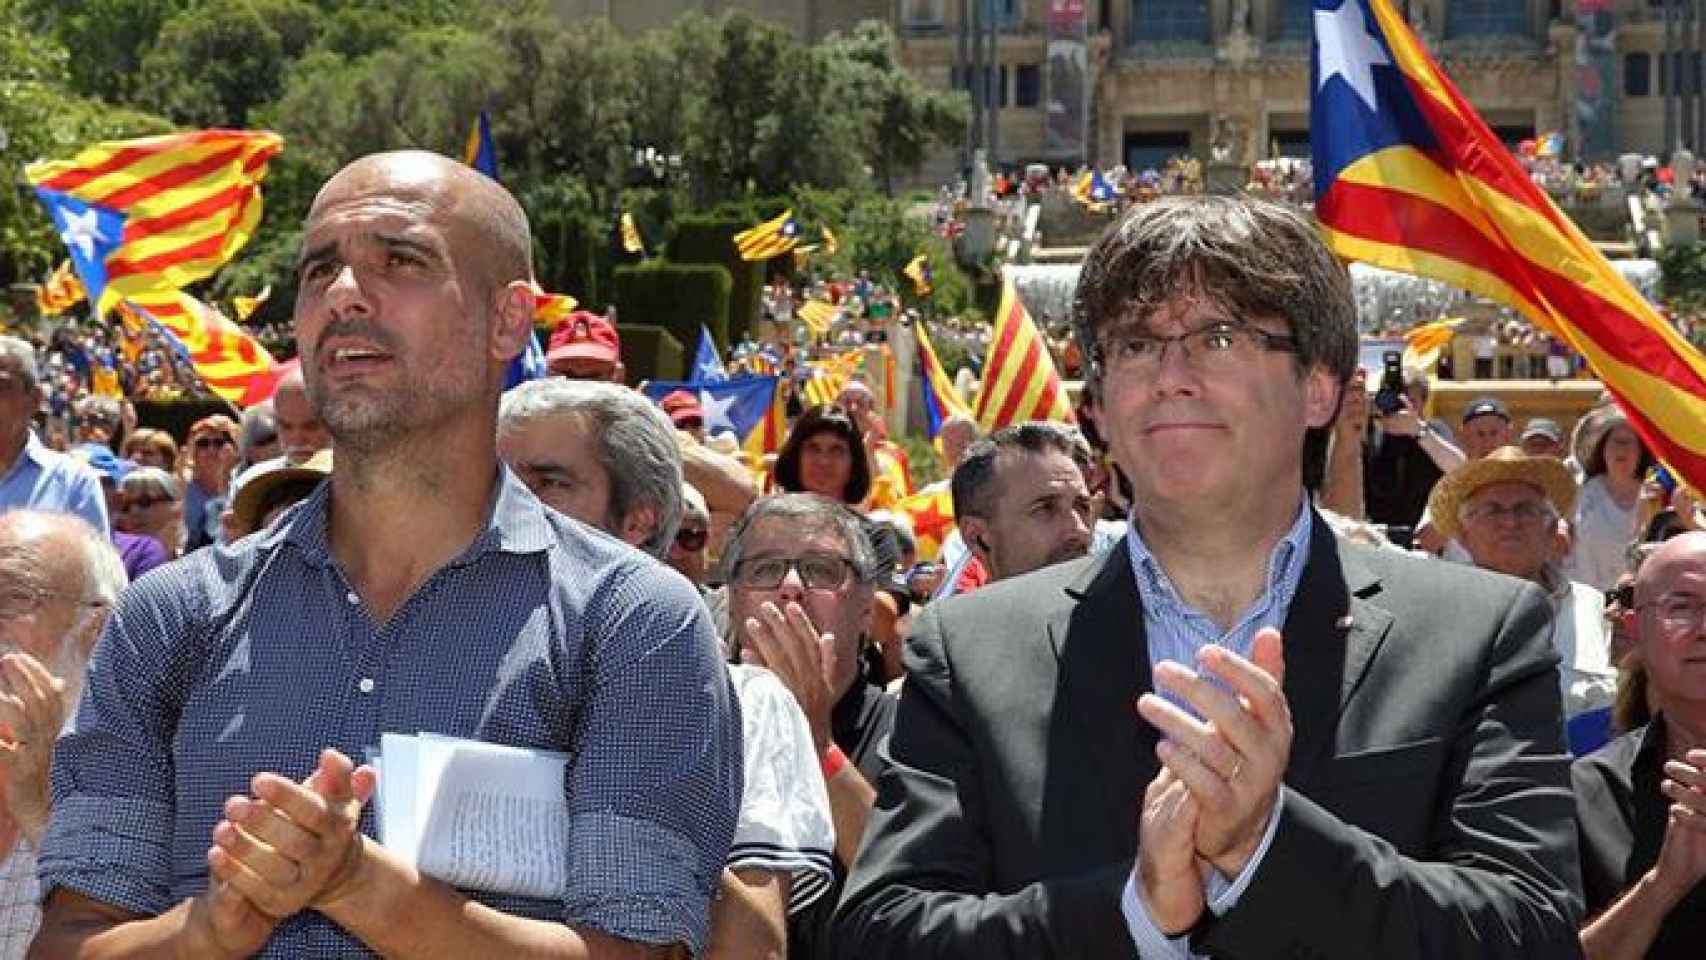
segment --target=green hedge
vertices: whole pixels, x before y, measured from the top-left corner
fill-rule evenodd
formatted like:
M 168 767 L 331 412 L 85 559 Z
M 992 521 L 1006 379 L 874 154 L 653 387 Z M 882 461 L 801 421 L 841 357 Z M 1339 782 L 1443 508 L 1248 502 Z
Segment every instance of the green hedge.
M 709 329 L 714 339 L 726 348 L 729 332 L 730 274 L 723 266 L 711 264 L 683 264 L 660 260 L 651 260 L 640 264 L 618 267 L 615 273 L 615 299 L 619 324 L 653 324 L 669 330 L 679 344 L 689 349 L 697 349 L 701 325 Z
M 667 330 L 655 324 L 624 324 L 618 325 L 623 363 L 626 369 L 625 381 L 634 385 L 646 380 L 683 380 L 686 367 L 684 346 Z
M 766 274 L 766 263 L 741 260 L 735 248 L 732 237 L 759 222 L 743 217 L 695 216 L 678 217 L 667 249 L 670 261 L 683 264 L 721 264 L 731 278 L 727 336 L 737 341 L 744 339 L 758 318 Z M 719 349 L 726 351 L 730 342 L 719 335 Z

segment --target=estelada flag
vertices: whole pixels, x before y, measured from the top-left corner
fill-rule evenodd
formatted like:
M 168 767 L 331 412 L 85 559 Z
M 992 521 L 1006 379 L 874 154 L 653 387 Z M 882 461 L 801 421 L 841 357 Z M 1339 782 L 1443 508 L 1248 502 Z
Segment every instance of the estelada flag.
M 1340 0 L 1330 9 L 1316 9 L 1311 127 L 1317 215 L 1326 242 L 1342 257 L 1441 280 L 1512 307 L 1580 353 L 1617 399 L 1644 442 L 1696 489 L 1706 482 L 1706 361 L 1609 263 L 1533 181 L 1422 46 L 1389 0 Z
M 955 524 L 951 491 L 944 486 L 907 497 L 895 504 L 895 510 L 905 515 L 910 522 L 917 545 L 918 558 L 933 560 L 940 556 L 941 546 L 955 528 Z
M 222 314 L 181 290 L 152 291 L 127 301 L 180 343 L 196 373 L 212 391 L 233 404 L 246 407 L 270 398 L 280 376 L 273 358 L 257 340 Z
M 790 209 L 772 219 L 736 234 L 733 239 L 739 254 L 743 259 L 751 261 L 766 260 L 790 251 L 798 244 L 799 228 Z
M 261 219 L 261 186 L 269 162 L 283 147 L 278 135 L 261 131 L 209 130 L 92 144 L 68 160 L 29 164 L 24 170 L 65 244 L 98 318 L 122 300 L 172 291 L 213 274 L 246 244 Z
M 922 392 L 922 402 L 927 437 L 935 441 L 947 419 L 956 414 L 971 416 L 935 352 L 924 320 L 920 319 L 912 327 L 917 342 L 919 375 Z
M 1067 394 L 1055 369 L 1047 344 L 1018 295 L 1012 278 L 1004 275 L 1002 292 L 983 369 L 983 377 L 975 407 L 975 416 L 986 433 L 1014 423 L 1036 420 L 1075 422 Z

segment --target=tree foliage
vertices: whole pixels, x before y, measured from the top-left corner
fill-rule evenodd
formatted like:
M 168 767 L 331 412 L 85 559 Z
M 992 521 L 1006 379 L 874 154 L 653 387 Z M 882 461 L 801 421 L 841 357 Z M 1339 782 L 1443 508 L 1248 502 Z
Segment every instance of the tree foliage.
M 928 243 L 924 231 L 899 204 L 874 194 L 921 165 L 930 146 L 958 138 L 966 115 L 963 96 L 926 90 L 898 64 L 893 33 L 875 21 L 812 45 L 746 13 L 685 13 L 668 28 L 628 37 L 602 19 L 566 22 L 548 0 L 496 0 L 488 5 L 442 0 L 0 0 L 0 121 L 14 142 L 0 159 L 13 183 L 24 161 L 68 154 L 88 140 L 163 131 L 168 125 L 274 128 L 287 145 L 268 171 L 265 218 L 248 250 L 213 282 L 222 296 L 274 284 L 273 316 L 289 308 L 290 268 L 302 221 L 320 183 L 354 157 L 384 149 L 421 148 L 460 157 L 473 118 L 484 109 L 491 116 L 501 178 L 527 209 L 535 231 L 537 271 L 545 284 L 599 306 L 613 294 L 611 228 L 622 209 L 634 214 L 654 252 L 665 243 L 676 216 L 719 209 L 754 213 L 775 203 L 827 198 L 810 223 L 829 223 L 847 238 L 836 264 L 890 278 Z M 35 275 L 57 256 L 55 239 L 32 197 L 0 194 L 0 276 Z

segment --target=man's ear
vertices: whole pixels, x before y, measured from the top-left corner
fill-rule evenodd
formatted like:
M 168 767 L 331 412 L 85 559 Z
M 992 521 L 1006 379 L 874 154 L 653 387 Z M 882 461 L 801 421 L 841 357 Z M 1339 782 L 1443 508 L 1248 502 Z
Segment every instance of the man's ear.
M 974 516 L 967 516 L 956 520 L 962 537 L 968 547 L 981 558 L 986 557 L 988 552 L 987 541 L 987 522 L 985 518 Z
M 630 509 L 622 520 L 618 534 L 623 541 L 638 548 L 656 531 L 658 523 L 658 509 L 650 505 L 640 505 Z
M 532 336 L 535 299 L 534 286 L 530 281 L 513 280 L 493 292 L 495 300 L 492 306 L 492 325 L 489 338 L 491 357 L 507 363 L 523 353 L 528 337 Z
M 1318 364 L 1307 373 L 1304 380 L 1306 424 L 1315 428 L 1330 426 L 1336 418 L 1345 386 L 1324 366 Z

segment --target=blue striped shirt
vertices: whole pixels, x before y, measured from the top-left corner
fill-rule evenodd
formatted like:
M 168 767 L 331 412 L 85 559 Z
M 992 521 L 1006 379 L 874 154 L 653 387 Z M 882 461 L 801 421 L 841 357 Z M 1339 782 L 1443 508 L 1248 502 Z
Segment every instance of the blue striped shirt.
M 1265 626 L 1281 627 L 1297 590 L 1311 543 L 1312 513 L 1305 496 L 1292 526 L 1270 554 L 1265 590 L 1228 631 L 1222 632 L 1209 616 L 1184 602 L 1161 566 L 1145 545 L 1134 517 L 1127 534 L 1131 565 L 1140 590 L 1151 668 L 1164 661 L 1172 661 L 1196 670 L 1196 653 L 1206 645 L 1218 645 L 1249 658 L 1255 633 Z
M 428 732 L 567 753 L 569 887 L 559 899 L 465 893 L 505 913 L 586 927 L 640 943 L 686 943 L 698 954 L 706 943 L 708 908 L 731 842 L 742 789 L 741 721 L 708 617 L 689 584 L 671 569 L 542 506 L 507 469 L 502 469 L 486 527 L 463 553 L 432 575 L 382 624 L 375 624 L 332 555 L 325 535 L 330 483 L 263 532 L 156 569 L 123 593 L 94 655 L 74 725 L 54 751 L 52 820 L 39 860 L 43 894 L 60 885 L 128 911 L 155 915 L 207 888 L 206 853 L 224 801 L 263 769 L 301 780 L 327 745 L 362 759 L 385 732 Z M 363 945 L 315 911 L 305 911 L 282 922 L 260 956 L 309 958 L 371 955 Z M 375 835 L 371 804 L 361 829 Z

